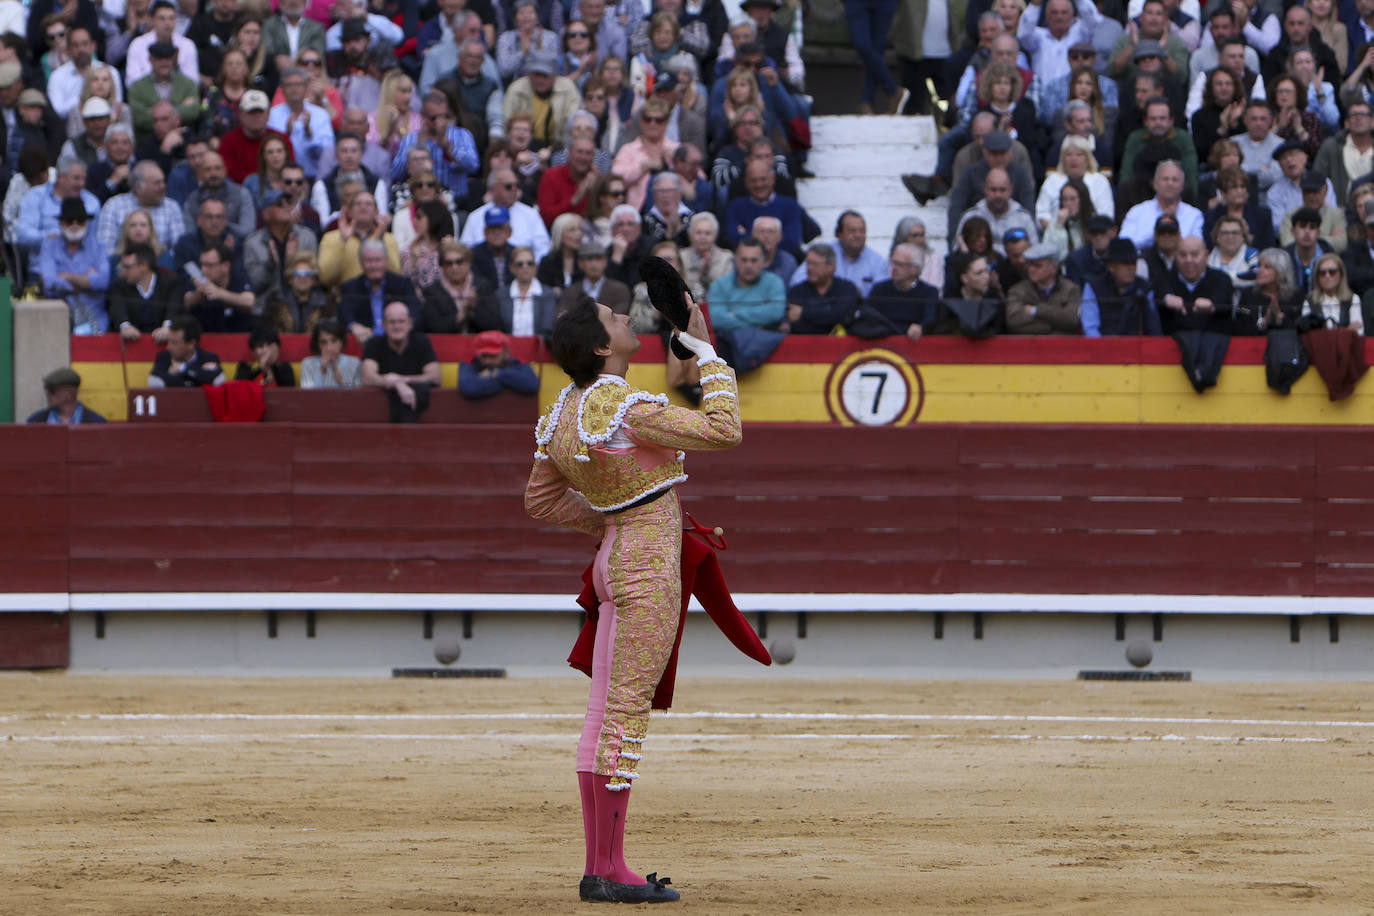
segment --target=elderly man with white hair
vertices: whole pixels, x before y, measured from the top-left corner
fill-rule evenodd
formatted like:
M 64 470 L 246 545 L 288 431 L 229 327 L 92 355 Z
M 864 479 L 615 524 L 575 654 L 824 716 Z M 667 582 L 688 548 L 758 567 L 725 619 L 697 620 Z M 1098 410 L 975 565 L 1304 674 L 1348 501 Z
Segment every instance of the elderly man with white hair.
M 144 209 L 149 213 L 157 239 L 169 248 L 185 231 L 184 209 L 166 195 L 166 181 L 162 171 L 155 162 L 140 161 L 131 170 L 130 192 L 111 197 L 100 210 L 97 233 L 100 240 L 111 253 L 116 250 L 125 220 L 134 209 Z
M 1230 277 L 1223 271 L 1206 266 L 1208 252 L 1200 233 L 1191 235 L 1185 232 L 1178 249 L 1174 269 L 1163 273 L 1155 290 L 1155 299 L 1160 315 L 1163 332 L 1167 335 L 1182 330 L 1207 330 L 1229 333 L 1233 291 Z
M 510 224 L 512 232 L 510 244 L 516 247 L 528 247 L 534 249 L 536 261 L 540 260 L 551 250 L 551 239 L 547 228 L 537 209 L 520 201 L 520 190 L 516 175 L 509 167 L 491 170 L 486 182 L 490 200 L 472 212 L 465 223 L 459 240 L 471 248 L 483 242 L 485 229 L 485 214 L 494 207 L 502 207 L 509 211 Z
M 889 261 L 891 277 L 874 285 L 865 299 L 860 314 L 891 325 L 891 335 L 903 334 L 914 340 L 928 333 L 937 333 L 943 330 L 940 288 L 921 280 L 922 262 L 930 260 L 938 260 L 915 244 L 901 241 L 893 247 Z
M 1140 249 L 1153 244 L 1155 225 L 1160 216 L 1168 215 L 1177 219 L 1181 237 L 1202 237 L 1204 228 L 1203 214 L 1196 208 L 1183 201 L 1184 175 L 1181 165 L 1175 160 L 1164 160 L 1156 168 L 1153 183 L 1155 196 L 1132 207 L 1127 213 L 1121 225 L 1120 237 L 1129 238 Z
M 651 206 L 642 219 L 643 234 L 653 242 L 672 241 L 680 247 L 687 245 L 687 221 L 692 217 L 692 210 L 683 201 L 681 178 L 673 171 L 663 171 L 654 176 L 650 183 Z
M 765 247 L 765 270 L 776 273 L 786 284 L 798 270 L 798 261 L 791 253 L 781 247 L 783 233 L 781 221 L 777 217 L 767 216 L 760 216 L 755 218 L 750 229 L 752 235 Z

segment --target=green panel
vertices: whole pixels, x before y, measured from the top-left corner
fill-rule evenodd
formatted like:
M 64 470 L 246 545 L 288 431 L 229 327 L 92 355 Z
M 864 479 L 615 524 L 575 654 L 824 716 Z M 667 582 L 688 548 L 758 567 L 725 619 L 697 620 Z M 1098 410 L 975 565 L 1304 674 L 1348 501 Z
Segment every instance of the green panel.
M 13 323 L 11 301 L 11 279 L 7 277 L 0 277 L 0 423 L 11 423 L 14 417 L 13 366 L 14 362 L 13 345 Z

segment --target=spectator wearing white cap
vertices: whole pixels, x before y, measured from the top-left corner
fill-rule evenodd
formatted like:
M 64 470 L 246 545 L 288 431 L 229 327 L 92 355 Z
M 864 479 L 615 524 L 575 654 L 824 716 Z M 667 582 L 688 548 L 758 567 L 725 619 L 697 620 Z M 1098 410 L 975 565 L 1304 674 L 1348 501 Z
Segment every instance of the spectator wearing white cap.
M 123 100 L 122 82 L 117 71 L 94 58 L 95 42 L 86 29 L 74 25 L 69 31 L 67 41 L 70 58 L 49 76 L 47 86 L 48 98 L 55 112 L 64 118 L 79 105 L 87 77 L 94 69 L 107 69 L 113 81 L 117 99 Z
M 283 134 L 268 127 L 269 111 L 269 101 L 266 93 L 259 90 L 249 90 L 241 97 L 239 105 L 239 125 L 221 137 L 219 152 L 224 159 L 228 177 L 235 182 L 241 182 L 259 169 L 259 148 L 264 138 L 269 135 L 278 136 L 285 140 L 293 160 L 295 155 L 290 138 Z
M 1082 289 L 1059 273 L 1059 249 L 1052 244 L 1042 242 L 1029 248 L 1025 255 L 1028 278 L 1012 287 L 1008 292 L 1005 309 L 1007 329 L 1010 334 L 1082 335 L 1081 319 Z
M 93 97 L 86 100 L 82 107 L 82 115 L 85 132 L 79 136 L 68 140 L 61 150 L 61 156 L 74 156 L 80 160 L 90 169 L 99 160 L 104 149 L 106 132 L 110 125 L 112 112 L 110 105 L 105 99 Z

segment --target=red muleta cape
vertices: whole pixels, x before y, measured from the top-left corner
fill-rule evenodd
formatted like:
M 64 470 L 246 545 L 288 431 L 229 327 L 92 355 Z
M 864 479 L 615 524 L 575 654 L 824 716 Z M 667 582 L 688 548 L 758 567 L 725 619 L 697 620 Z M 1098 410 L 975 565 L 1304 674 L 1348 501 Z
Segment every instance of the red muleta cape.
M 690 527 L 686 528 L 682 540 L 681 572 L 682 598 L 679 627 L 673 649 L 652 701 L 652 709 L 666 709 L 670 707 L 673 694 L 677 661 L 690 599 L 694 594 L 712 620 L 733 645 L 749 657 L 765 665 L 771 665 L 772 658 L 752 627 L 732 600 L 714 549 L 717 545 L 714 531 L 698 524 L 689 514 L 685 514 Z M 590 676 L 599 608 L 593 584 L 594 561 L 583 573 L 584 587 L 577 600 L 588 615 L 568 659 L 570 665 Z M 718 538 L 718 549 L 726 549 L 724 538 Z

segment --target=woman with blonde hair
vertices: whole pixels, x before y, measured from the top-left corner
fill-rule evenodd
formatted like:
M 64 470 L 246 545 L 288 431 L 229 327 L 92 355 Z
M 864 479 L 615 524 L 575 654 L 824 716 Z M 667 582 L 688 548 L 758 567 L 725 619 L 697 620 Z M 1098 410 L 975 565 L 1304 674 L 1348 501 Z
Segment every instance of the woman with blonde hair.
M 718 108 L 713 106 L 710 112 L 709 135 L 711 144 L 717 148 L 730 142 L 731 138 L 730 126 L 740 110 L 752 106 L 765 115 L 764 135 L 771 136 L 776 125 L 773 114 L 767 111 L 762 99 L 755 74 L 747 68 L 735 67 L 725 78 L 726 86 L 722 105 Z
M 1360 335 L 1364 335 L 1364 315 L 1360 296 L 1350 289 L 1345 264 L 1339 255 L 1329 252 L 1319 256 L 1313 267 L 1313 287 L 1306 299 L 1305 313 L 1320 319 L 1325 328 L 1349 327 Z
M 1337 17 L 1337 0 L 1306 0 L 1305 4 L 1311 19 L 1313 30 L 1320 34 L 1323 41 L 1334 53 L 1339 66 L 1339 73 L 1326 75 L 1335 79 L 1349 70 L 1349 43 L 1347 26 Z
M 1090 141 L 1077 135 L 1065 137 L 1061 143 L 1058 170 L 1047 173 L 1035 206 L 1035 216 L 1042 229 L 1047 226 L 1055 219 L 1059 209 L 1059 194 L 1068 180 L 1075 178 L 1081 180 L 1088 191 L 1094 212 L 1114 218 L 1115 210 L 1114 192 L 1110 181 L 1101 172 Z
M 543 285 L 561 290 L 582 279 L 582 272 L 577 265 L 577 251 L 583 240 L 583 218 L 578 214 L 570 212 L 558 215 L 550 228 L 551 248 L 540 262 L 536 276 Z
M 410 133 L 418 133 L 423 123 L 420 113 L 414 109 L 414 95 L 415 85 L 411 78 L 398 68 L 390 71 L 382 81 L 378 110 L 368 116 L 371 126 L 367 139 L 380 145 L 392 155 L 396 153 L 403 138 Z
M 709 210 L 694 214 L 688 221 L 688 246 L 681 250 L 682 269 L 681 274 L 696 300 L 704 301 L 712 283 L 734 269 L 732 254 L 715 243 L 719 234 L 719 222 Z
M 130 212 L 124 221 L 115 249 L 111 254 L 111 270 L 113 275 L 117 275 L 119 261 L 132 245 L 139 244 L 149 245 L 158 257 L 157 267 L 174 270 L 175 266 L 172 251 L 162 245 L 157 237 L 155 228 L 150 215 L 146 209 L 139 208 Z
M 86 76 L 79 102 L 68 115 L 65 126 L 68 139 L 74 139 L 85 134 L 85 128 L 81 110 L 87 100 L 93 97 L 103 98 L 109 105 L 112 111 L 110 125 L 118 123 L 133 129 L 132 111 L 128 105 L 121 100 L 113 70 L 107 65 L 96 62 L 92 64 Z

